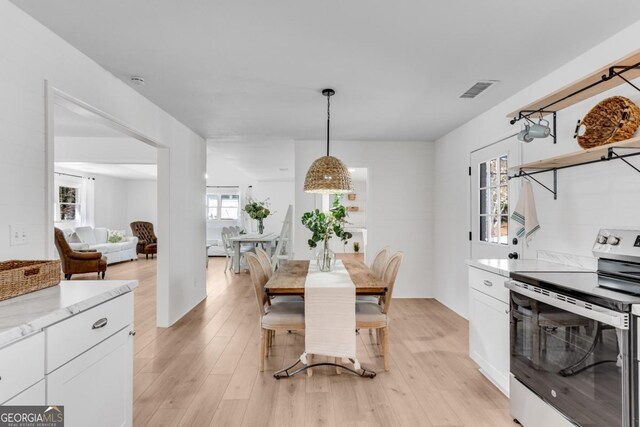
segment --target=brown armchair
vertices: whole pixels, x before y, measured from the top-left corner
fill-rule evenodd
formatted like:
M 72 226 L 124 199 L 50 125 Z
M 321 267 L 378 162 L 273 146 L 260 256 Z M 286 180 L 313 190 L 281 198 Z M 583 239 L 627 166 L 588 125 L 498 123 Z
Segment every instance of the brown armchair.
M 63 273 L 66 280 L 69 280 L 73 274 L 91 273 L 98 272 L 98 277 L 104 279 L 107 267 L 107 262 L 106 257 L 102 257 L 102 253 L 94 251 L 75 251 L 71 248 L 66 240 L 63 232 L 59 229 L 55 227 L 54 234 L 56 247 L 60 256 Z
M 130 224 L 132 234 L 138 238 L 138 242 L 136 250 L 137 254 L 145 254 L 147 259 L 151 254 L 152 258 L 157 252 L 157 238 L 154 232 L 153 223 L 142 221 L 137 221 Z

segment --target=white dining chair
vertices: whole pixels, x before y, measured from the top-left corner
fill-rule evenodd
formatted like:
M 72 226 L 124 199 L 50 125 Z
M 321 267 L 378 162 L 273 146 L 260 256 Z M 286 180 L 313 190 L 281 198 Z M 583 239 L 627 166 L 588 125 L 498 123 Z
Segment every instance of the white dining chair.
M 356 301 L 356 329 L 375 329 L 377 333 L 377 342 L 382 344 L 382 351 L 384 358 L 385 371 L 389 371 L 390 367 L 389 332 L 388 328 L 389 324 L 389 320 L 388 315 L 392 297 L 395 281 L 404 255 L 402 252 L 398 252 L 389 259 L 383 272 L 382 279 L 385 283 L 387 287 L 387 291 L 382 298 L 381 304 L 369 302 L 364 302 Z
M 234 249 L 234 245 L 229 239 L 234 236 L 234 232 L 231 228 L 227 227 L 223 227 L 221 234 L 226 259 L 225 264 L 224 273 L 231 269 L 235 262 L 235 258 L 236 254 Z M 240 260 L 239 260 L 241 267 L 243 264 L 244 254 L 254 249 L 253 248 L 241 245 L 240 248 Z
M 264 371 L 264 363 L 274 339 L 276 331 L 280 330 L 293 331 L 300 331 L 305 329 L 304 312 L 304 305 L 303 301 L 297 302 L 284 301 L 280 302 L 273 301 L 271 305 L 267 305 L 268 299 L 264 289 L 268 279 L 257 255 L 253 253 L 246 253 L 245 257 L 248 265 L 252 283 L 254 288 L 260 316 L 260 330 L 261 336 L 260 340 L 259 353 L 260 357 L 259 366 L 260 372 Z

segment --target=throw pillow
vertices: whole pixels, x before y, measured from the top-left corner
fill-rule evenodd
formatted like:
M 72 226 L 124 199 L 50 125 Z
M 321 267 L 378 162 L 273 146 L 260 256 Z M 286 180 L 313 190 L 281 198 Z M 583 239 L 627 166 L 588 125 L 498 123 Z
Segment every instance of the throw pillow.
M 107 239 L 109 243 L 119 243 L 125 240 L 125 232 L 120 230 L 109 230 Z

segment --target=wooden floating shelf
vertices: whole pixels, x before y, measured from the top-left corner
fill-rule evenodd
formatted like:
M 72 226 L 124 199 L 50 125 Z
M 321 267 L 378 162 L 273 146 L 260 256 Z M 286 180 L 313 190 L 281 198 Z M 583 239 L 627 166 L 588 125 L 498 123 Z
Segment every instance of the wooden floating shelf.
M 607 157 L 609 148 L 636 148 L 640 149 L 640 137 L 635 137 L 630 139 L 585 150 L 527 163 L 509 168 L 510 172 L 517 172 L 521 170 L 527 172 L 532 172 L 542 170 L 560 169 L 596 161 L 599 161 L 603 156 Z
M 582 78 L 534 102 L 522 107 L 507 115 L 508 119 L 518 117 L 520 112 L 538 111 L 544 108 L 546 111 L 542 114 L 545 115 L 556 112 L 618 86 L 627 83 L 619 77 L 615 77 L 583 91 L 566 99 L 562 99 L 569 95 L 597 82 L 601 81 L 603 75 L 608 75 L 611 67 L 631 66 L 640 62 L 640 49 L 619 60 L 605 66 Z M 623 74 L 626 79 L 630 80 L 640 77 L 640 69 L 632 69 Z M 553 103 L 552 107 L 546 107 Z

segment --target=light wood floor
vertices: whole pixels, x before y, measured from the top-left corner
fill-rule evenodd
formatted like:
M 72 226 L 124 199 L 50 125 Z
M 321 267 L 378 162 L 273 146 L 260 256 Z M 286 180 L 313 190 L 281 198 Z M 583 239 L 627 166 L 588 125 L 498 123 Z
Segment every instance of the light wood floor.
M 256 303 L 248 274 L 223 273 L 223 258 L 210 258 L 207 274 L 208 298 L 172 327 L 165 329 L 155 327 L 155 260 L 142 260 L 109 266 L 106 279 L 138 279 L 141 285 L 135 292 L 135 305 L 134 426 L 301 426 L 305 425 L 458 426 L 513 426 L 508 410 L 508 400 L 478 372 L 478 367 L 468 356 L 468 325 L 466 321 L 436 301 L 429 299 L 394 299 L 391 309 L 390 339 L 392 363 L 390 372 L 385 372 L 378 348 L 367 331 L 361 331 L 357 340 L 359 360 L 379 373 L 375 379 L 364 379 L 322 368 L 315 370 L 313 376 L 300 375 L 291 379 L 275 380 L 271 373 L 295 360 L 303 350 L 304 338 L 299 334 L 278 333 L 264 373 L 258 372 L 259 327 Z

